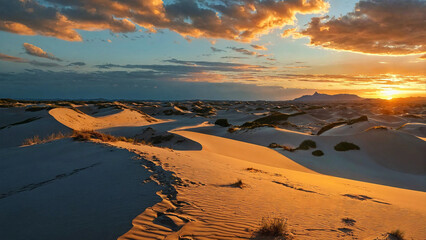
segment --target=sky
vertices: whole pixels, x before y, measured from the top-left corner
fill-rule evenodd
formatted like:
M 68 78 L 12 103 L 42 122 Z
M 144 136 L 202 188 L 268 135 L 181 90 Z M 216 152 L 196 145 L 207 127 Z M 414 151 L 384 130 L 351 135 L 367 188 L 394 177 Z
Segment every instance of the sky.
M 316 92 L 331 94 L 345 93 L 354 94 L 367 98 L 426 97 L 426 0 L 420 0 L 66 0 L 0 0 L 0 98 L 39 99 L 98 99 L 179 100 L 198 99 L 221 100 L 287 100 Z

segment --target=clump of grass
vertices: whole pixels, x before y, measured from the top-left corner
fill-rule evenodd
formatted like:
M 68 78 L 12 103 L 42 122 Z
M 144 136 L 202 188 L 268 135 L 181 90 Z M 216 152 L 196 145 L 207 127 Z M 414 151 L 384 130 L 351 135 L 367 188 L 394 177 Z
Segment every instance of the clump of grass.
M 341 218 L 342 222 L 349 226 L 354 226 L 356 221 L 356 220 L 349 218 L 342 218 L 342 220 Z
M 71 135 L 69 134 L 64 134 L 61 132 L 57 132 L 59 133 L 53 133 L 46 137 L 42 139 L 37 135 L 30 138 L 25 139 L 22 144 L 24 146 L 28 146 L 32 145 L 45 143 L 56 140 L 68 137 Z
M 276 143 L 271 143 L 267 146 L 270 148 L 278 148 L 282 146 Z
M 228 127 L 231 125 L 229 124 L 227 119 L 218 119 L 215 121 L 215 125 L 217 125 L 223 127 Z
M 316 148 L 316 144 L 315 141 L 311 140 L 304 140 L 299 146 L 297 149 L 300 150 L 309 150 L 311 148 Z
M 286 151 L 293 152 L 297 149 L 288 146 L 282 145 L 281 148 Z
M 230 127 L 230 129 L 229 127 L 227 131 L 230 133 L 236 132 L 238 129 L 237 127 Z
M 395 239 L 398 240 L 402 240 L 406 239 L 404 237 L 405 233 L 399 229 L 395 229 L 397 230 L 394 230 L 388 233 L 391 236 Z
M 339 143 L 333 148 L 337 151 L 343 151 L 356 150 L 360 150 L 360 147 L 352 143 L 348 142 L 341 142 Z
M 258 235 L 263 236 L 276 237 L 280 237 L 280 239 L 288 240 L 293 239 L 293 237 L 288 228 L 286 219 L 277 217 L 273 217 L 275 218 L 262 218 L 261 226 L 257 232 Z
M 322 156 L 325 154 L 320 150 L 316 150 L 312 152 L 312 155 L 316 156 L 320 157 L 318 156 Z

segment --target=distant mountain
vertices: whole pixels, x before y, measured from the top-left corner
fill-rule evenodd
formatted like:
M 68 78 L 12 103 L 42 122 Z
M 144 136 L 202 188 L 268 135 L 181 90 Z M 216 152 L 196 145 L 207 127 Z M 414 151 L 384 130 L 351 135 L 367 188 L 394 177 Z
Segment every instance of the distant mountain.
M 301 97 L 295 99 L 292 101 L 305 102 L 317 102 L 346 101 L 356 101 L 363 100 L 363 98 L 353 94 L 338 94 L 334 95 L 322 94 L 316 92 L 312 95 L 305 95 Z

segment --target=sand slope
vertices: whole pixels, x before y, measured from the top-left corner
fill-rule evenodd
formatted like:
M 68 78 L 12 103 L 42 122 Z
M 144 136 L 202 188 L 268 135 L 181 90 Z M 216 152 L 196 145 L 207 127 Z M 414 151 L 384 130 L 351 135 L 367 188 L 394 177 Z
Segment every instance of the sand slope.
M 49 114 L 53 116 L 57 121 L 70 128 L 77 130 L 94 130 L 114 127 L 119 126 L 139 126 L 160 123 L 161 121 L 141 112 L 135 111 L 129 109 L 125 109 L 119 112 L 114 114 L 96 118 L 80 112 L 71 109 L 65 108 L 56 108 L 49 111 Z

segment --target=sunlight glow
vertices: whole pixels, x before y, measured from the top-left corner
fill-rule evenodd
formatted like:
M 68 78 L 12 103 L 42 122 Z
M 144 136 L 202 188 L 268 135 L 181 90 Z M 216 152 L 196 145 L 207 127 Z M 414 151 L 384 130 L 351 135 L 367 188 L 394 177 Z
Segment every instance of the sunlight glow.
M 400 94 L 400 91 L 393 89 L 382 89 L 384 90 L 380 91 L 380 97 L 384 99 L 391 100 L 395 95 Z

